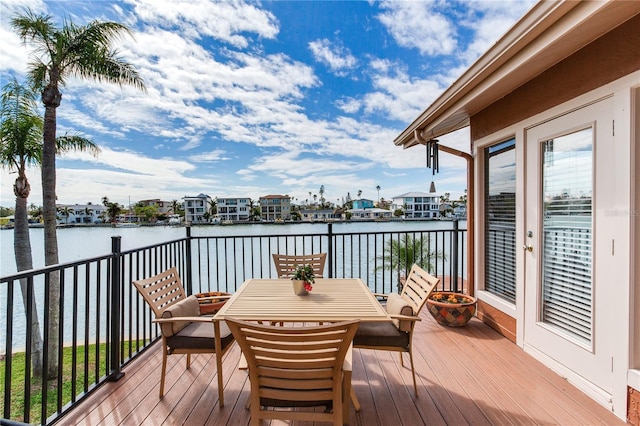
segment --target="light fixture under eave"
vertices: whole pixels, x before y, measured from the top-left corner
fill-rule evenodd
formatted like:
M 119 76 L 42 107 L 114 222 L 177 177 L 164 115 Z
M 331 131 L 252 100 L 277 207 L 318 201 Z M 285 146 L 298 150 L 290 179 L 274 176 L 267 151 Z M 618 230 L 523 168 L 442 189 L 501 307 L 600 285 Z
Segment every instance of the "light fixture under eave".
M 435 193 L 436 191 L 436 189 L 434 181 L 431 181 L 429 192 L 430 193 Z

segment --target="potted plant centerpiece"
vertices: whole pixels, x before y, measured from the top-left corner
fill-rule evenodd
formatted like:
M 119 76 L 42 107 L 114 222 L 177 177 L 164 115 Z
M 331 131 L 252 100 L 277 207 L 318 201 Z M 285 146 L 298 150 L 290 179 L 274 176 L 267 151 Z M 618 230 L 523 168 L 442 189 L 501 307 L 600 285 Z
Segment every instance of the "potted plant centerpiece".
M 315 281 L 315 276 L 314 271 L 312 266 L 308 264 L 303 265 L 298 265 L 294 271 L 292 277 L 291 277 L 293 285 L 294 293 L 297 295 L 305 295 L 312 290 L 312 285 Z
M 451 327 L 461 327 L 467 324 L 470 319 L 475 315 L 477 300 L 473 297 L 464 294 L 452 292 L 433 292 L 426 301 L 429 312 L 439 324 Z

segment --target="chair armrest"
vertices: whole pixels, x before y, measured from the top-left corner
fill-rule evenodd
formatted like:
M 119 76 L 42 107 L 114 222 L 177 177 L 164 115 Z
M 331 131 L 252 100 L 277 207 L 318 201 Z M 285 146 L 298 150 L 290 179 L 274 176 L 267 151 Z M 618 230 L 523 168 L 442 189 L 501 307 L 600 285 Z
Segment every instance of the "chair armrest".
M 423 320 L 419 317 L 417 316 L 411 316 L 396 314 L 390 314 L 389 317 L 393 319 L 403 320 L 412 321 L 419 321 Z
M 151 321 L 157 323 L 161 323 L 182 322 L 186 321 L 191 322 L 213 322 L 213 317 L 205 316 L 200 316 L 196 317 L 180 317 L 162 318 L 158 318 Z
M 388 298 L 388 294 L 377 293 L 373 293 L 374 297 L 380 302 L 383 302 L 387 300 Z M 379 299 L 383 299 L 384 300 L 379 300 Z
M 231 295 L 222 295 L 218 296 L 208 296 L 196 298 L 200 301 L 201 300 L 219 300 L 217 299 L 223 300 L 227 300 L 231 298 L 233 296 Z

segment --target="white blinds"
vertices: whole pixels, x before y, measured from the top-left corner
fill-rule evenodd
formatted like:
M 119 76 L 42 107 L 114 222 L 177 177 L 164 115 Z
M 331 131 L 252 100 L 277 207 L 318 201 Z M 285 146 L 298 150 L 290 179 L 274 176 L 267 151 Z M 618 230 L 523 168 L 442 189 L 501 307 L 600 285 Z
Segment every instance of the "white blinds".
M 515 181 L 516 177 L 515 162 L 515 138 L 486 149 L 485 177 L 485 275 L 484 289 L 510 302 L 515 304 L 516 294 L 516 279 L 515 258 L 516 254 L 515 237 Z
M 544 142 L 542 146 L 543 161 L 542 168 L 543 195 L 544 205 L 543 210 L 542 303 L 541 320 L 546 323 L 586 343 L 590 343 L 592 336 L 592 171 L 592 129 L 588 128 Z

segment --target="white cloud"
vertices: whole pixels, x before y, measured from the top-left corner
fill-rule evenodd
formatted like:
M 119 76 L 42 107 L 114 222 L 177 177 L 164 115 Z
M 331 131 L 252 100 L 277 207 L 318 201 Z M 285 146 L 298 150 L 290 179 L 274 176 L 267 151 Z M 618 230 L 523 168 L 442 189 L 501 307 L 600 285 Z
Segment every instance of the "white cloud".
M 410 77 L 402 66 L 387 60 L 373 59 L 369 66 L 374 90 L 357 99 L 343 99 L 338 105 L 344 112 L 353 113 L 360 109 L 369 114 L 377 113 L 392 119 L 404 122 L 410 122 L 431 102 L 444 90 L 444 86 L 438 83 L 436 78 L 419 79 Z
M 203 37 L 212 37 L 239 48 L 246 48 L 249 44 L 248 39 L 241 33 L 254 33 L 263 38 L 271 39 L 276 37 L 279 30 L 277 19 L 271 13 L 260 8 L 253 4 L 240 1 L 232 2 L 225 1 L 217 2 L 202 0 L 183 2 L 172 0 L 127 0 L 133 7 L 138 19 L 149 25 L 156 26 L 175 32 L 179 32 L 192 39 L 199 39 Z
M 190 161 L 198 163 L 203 162 L 216 162 L 228 159 L 229 158 L 225 156 L 226 152 L 221 149 L 216 149 L 209 152 L 200 153 L 200 154 L 189 157 Z
M 3 74 L 8 71 L 18 75 L 23 75 L 26 71 L 26 65 L 29 59 L 28 52 L 11 26 L 11 20 L 18 15 L 23 15 L 28 8 L 36 14 L 42 13 L 46 11 L 46 7 L 42 0 L 3 0 L 0 3 L 0 41 L 0 56 L 2 63 Z M 2 85 L 5 85 L 5 74 L 2 77 Z
M 455 26 L 445 16 L 436 9 L 437 3 L 424 1 L 382 1 L 380 7 L 386 10 L 377 17 L 387 28 L 390 33 L 400 46 L 411 48 L 416 48 L 424 55 L 443 55 L 452 53 L 457 46 Z
M 184 161 L 169 159 L 153 159 L 133 151 L 115 151 L 101 146 L 101 152 L 97 158 L 83 152 L 70 152 L 58 158 L 56 173 L 58 201 L 66 203 L 99 202 L 104 195 L 115 202 L 124 203 L 129 195 L 135 200 L 149 198 L 149 193 L 156 197 L 170 199 L 179 198 L 193 191 L 203 191 L 211 185 L 212 181 L 210 177 L 200 176 L 196 178 L 188 176 L 196 169 L 194 165 Z M 15 174 L 9 174 L 6 169 L 1 170 L 0 204 L 4 206 L 13 205 L 12 183 L 15 179 Z M 36 168 L 28 168 L 27 173 L 32 188 L 29 202 L 38 205 L 42 205 L 42 189 L 40 179 L 40 170 Z M 125 187 L 127 193 L 122 193 Z
M 353 69 L 357 64 L 357 59 L 350 53 L 348 49 L 340 46 L 332 45 L 328 39 L 310 41 L 308 44 L 309 48 L 314 56 L 315 60 L 328 66 L 331 70 L 331 71 L 340 75 L 345 75 L 345 71 Z
M 361 109 L 363 104 L 360 100 L 354 99 L 345 99 L 336 101 L 336 106 L 341 110 L 346 113 L 350 114 L 354 114 Z
M 460 25 L 469 28 L 475 33 L 462 56 L 465 64 L 467 66 L 477 59 L 508 31 L 515 23 L 535 2 L 534 0 L 523 0 L 519 1 L 475 1 L 464 3 L 468 6 L 467 16 L 461 20 Z

